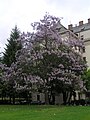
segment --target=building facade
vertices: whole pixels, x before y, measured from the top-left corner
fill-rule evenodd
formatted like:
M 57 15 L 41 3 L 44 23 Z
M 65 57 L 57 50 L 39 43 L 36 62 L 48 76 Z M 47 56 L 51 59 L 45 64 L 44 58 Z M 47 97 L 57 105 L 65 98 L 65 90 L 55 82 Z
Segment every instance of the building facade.
M 73 31 L 75 35 L 76 34 L 79 38 L 80 39 L 83 41 L 84 41 L 85 49 L 83 50 L 84 54 L 83 52 L 83 57 L 87 62 L 88 68 L 90 68 L 90 18 L 89 18 L 87 23 L 84 24 L 83 21 L 80 21 L 78 25 L 74 26 L 72 24 L 68 25 L 68 29 L 72 31 L 72 33 Z

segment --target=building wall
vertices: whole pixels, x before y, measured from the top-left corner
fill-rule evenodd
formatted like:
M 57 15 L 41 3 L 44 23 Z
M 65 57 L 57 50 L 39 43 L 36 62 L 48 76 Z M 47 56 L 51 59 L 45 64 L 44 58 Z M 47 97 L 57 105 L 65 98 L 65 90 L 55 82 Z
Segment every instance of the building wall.
M 90 68 L 90 41 L 88 42 L 86 42 L 85 45 L 85 54 L 84 52 L 83 56 L 86 57 L 86 61 L 87 61 L 88 68 Z
M 39 101 L 46 102 L 45 101 L 45 94 L 43 93 L 39 93 L 35 92 L 33 93 L 32 94 L 32 101 L 38 101 L 37 98 L 37 94 L 38 95 L 40 96 L 40 100 Z
M 88 29 L 89 30 L 85 30 L 77 32 L 79 38 L 83 40 L 84 41 L 85 49 L 85 53 L 83 53 L 83 57 L 86 57 L 87 64 L 89 69 L 90 69 L 90 30 Z M 78 27 L 77 28 L 78 30 Z
M 62 104 L 63 102 L 63 94 L 62 93 L 55 96 L 55 104 Z
M 84 40 L 90 39 L 90 30 L 86 30 L 84 31 L 80 31 L 78 34 L 79 38 L 80 37 L 83 35 L 84 36 Z
M 88 68 L 90 68 L 90 30 L 84 30 L 86 31 L 82 31 L 78 33 L 79 36 L 82 40 L 82 35 L 83 37 L 83 38 L 85 46 L 85 54 L 84 52 L 83 56 L 86 57 L 86 61 L 87 61 Z

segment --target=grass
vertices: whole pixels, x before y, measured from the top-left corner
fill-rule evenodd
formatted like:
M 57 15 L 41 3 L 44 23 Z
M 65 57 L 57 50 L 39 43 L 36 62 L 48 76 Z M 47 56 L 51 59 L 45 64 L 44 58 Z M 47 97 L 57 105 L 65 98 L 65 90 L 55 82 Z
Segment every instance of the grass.
M 0 120 L 90 120 L 90 107 L 88 106 L 74 106 L 76 107 L 72 106 L 71 107 L 57 106 L 36 106 L 20 105 L 1 105 L 0 108 Z

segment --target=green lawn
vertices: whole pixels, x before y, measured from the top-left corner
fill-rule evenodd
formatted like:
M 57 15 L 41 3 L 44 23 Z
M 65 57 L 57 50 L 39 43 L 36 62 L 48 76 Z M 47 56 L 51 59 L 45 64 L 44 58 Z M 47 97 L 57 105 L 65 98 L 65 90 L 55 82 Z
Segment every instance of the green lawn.
M 75 106 L 71 107 L 73 106 L 69 107 L 57 106 L 34 106 L 20 105 L 22 106 L 18 105 L 13 106 L 7 105 L 1 105 L 0 108 L 0 120 L 90 120 L 90 107 L 88 106 L 77 106 L 73 107 Z

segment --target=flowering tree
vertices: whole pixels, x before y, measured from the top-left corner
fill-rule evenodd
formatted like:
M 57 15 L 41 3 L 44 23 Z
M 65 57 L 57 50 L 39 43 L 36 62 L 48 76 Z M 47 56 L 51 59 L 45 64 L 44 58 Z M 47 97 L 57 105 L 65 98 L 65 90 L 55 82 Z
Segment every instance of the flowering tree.
M 48 94 L 52 96 L 54 99 L 53 95 L 56 93 L 54 92 L 63 93 L 64 99 L 64 103 L 66 103 L 67 99 L 67 93 L 71 92 L 72 94 L 72 91 L 78 88 L 79 89 L 80 88 L 80 84 L 81 78 L 80 76 L 86 68 L 85 63 L 83 60 L 82 56 L 79 51 L 77 53 L 75 50 L 76 48 L 81 51 L 83 47 L 84 47 L 82 42 L 81 41 L 76 39 L 77 40 L 68 39 L 67 41 L 63 40 L 61 35 L 60 32 L 60 19 L 46 14 L 43 20 L 40 20 L 40 22 L 36 22 L 32 24 L 33 28 L 35 29 L 35 33 L 26 33 L 28 34 L 23 33 L 20 39 L 21 39 L 23 46 L 23 48 L 21 52 L 21 56 L 17 59 L 17 61 L 21 61 L 20 64 L 25 60 L 24 65 L 24 67 L 27 66 L 26 70 L 25 68 L 25 73 L 40 77 L 42 81 L 42 83 L 40 82 L 43 87 L 45 94 L 46 102 L 49 103 L 49 101 Z
M 39 91 L 39 90 L 45 93 L 45 101 L 48 105 L 51 101 L 54 105 L 55 99 L 55 94 L 58 93 L 63 93 L 63 97 L 64 103 L 65 105 L 68 97 L 68 101 L 69 101 L 72 95 L 73 91 L 80 89 L 81 84 L 81 76 L 86 68 L 85 62 L 83 61 L 82 54 L 80 54 L 83 47 L 84 47 L 82 42 L 80 40 L 76 39 L 75 40 L 71 39 L 66 39 L 68 40 L 63 39 L 61 34 L 60 33 L 61 28 L 60 23 L 60 19 L 56 17 L 46 14 L 43 20 L 40 20 L 40 22 L 36 22 L 32 24 L 33 28 L 35 31 L 34 33 L 30 33 L 28 32 L 27 34 L 23 33 L 19 38 L 18 40 L 22 45 L 22 49 L 17 51 L 16 56 L 16 62 L 11 64 L 11 65 L 4 75 L 4 78 L 7 83 L 13 83 L 13 85 L 9 84 L 7 88 L 13 90 L 9 93 L 13 93 L 12 97 L 14 94 L 15 96 L 15 92 L 21 93 L 24 91 L 28 100 L 28 98 L 29 93 L 35 91 Z M 75 49 L 79 50 L 81 50 L 77 52 Z M 33 84 L 35 85 L 33 88 Z M 70 94 L 69 98 L 68 94 Z
M 6 71 L 9 69 L 6 67 L 7 66 L 1 63 L 0 64 L 0 97 L 2 98 L 2 102 L 3 102 L 3 98 L 6 97 L 7 87 L 6 81 L 5 78 Z

